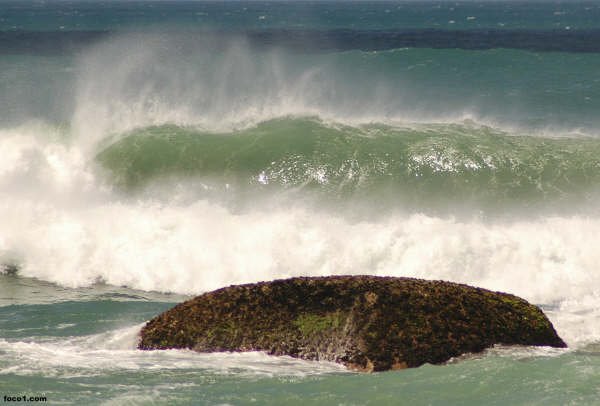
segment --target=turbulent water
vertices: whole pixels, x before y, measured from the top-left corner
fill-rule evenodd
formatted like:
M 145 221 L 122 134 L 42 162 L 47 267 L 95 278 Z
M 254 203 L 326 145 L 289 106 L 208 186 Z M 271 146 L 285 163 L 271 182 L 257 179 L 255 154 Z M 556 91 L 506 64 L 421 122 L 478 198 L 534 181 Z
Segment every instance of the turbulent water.
M 519 404 L 594 404 L 600 396 L 600 251 L 600 48 L 600 5 L 596 2 L 184 2 L 0 1 L 0 400 L 4 396 L 45 396 L 49 402 L 68 404 Z M 146 320 L 190 296 L 228 285 L 289 277 L 335 274 L 367 274 L 442 279 L 513 293 L 543 307 L 570 349 L 499 348 L 451 361 L 448 365 L 369 375 L 349 373 L 337 365 L 259 354 L 201 354 L 185 351 L 144 352 L 135 350 L 138 332 Z

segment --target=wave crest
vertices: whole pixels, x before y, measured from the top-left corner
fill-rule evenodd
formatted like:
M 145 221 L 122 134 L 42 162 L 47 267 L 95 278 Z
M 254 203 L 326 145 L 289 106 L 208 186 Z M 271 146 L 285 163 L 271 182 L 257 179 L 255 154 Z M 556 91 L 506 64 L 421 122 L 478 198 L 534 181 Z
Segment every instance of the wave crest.
M 267 122 L 242 131 L 220 134 L 173 126 L 151 127 L 135 131 L 103 150 L 97 158 L 111 174 L 111 181 L 130 190 L 167 178 L 173 181 L 194 179 L 204 182 L 207 192 L 248 193 L 265 193 L 294 192 L 313 193 L 335 199 L 362 198 L 390 199 L 399 207 L 433 207 L 450 203 L 475 204 L 483 208 L 497 205 L 516 204 L 531 205 L 544 202 L 588 202 L 594 198 L 600 179 L 600 141 L 592 138 L 564 138 L 556 139 L 520 136 L 473 123 L 453 124 L 426 124 L 396 127 L 379 124 L 356 126 L 326 123 L 319 120 L 286 118 Z

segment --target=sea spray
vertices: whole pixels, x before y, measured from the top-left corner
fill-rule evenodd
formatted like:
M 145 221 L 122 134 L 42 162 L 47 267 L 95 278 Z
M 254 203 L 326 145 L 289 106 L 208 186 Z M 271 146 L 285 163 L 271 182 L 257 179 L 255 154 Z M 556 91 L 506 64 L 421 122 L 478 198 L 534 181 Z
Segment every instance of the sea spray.
M 515 50 L 495 50 L 474 52 L 437 50 L 432 58 L 431 50 L 402 49 L 379 52 L 350 51 L 333 53 L 293 52 L 282 47 L 252 48 L 244 35 L 230 36 L 225 39 L 210 31 L 191 36 L 158 31 L 144 34 L 117 34 L 89 48 L 78 56 L 74 70 L 76 82 L 71 124 L 74 132 L 92 149 L 100 140 L 142 127 L 172 124 L 220 132 L 246 128 L 276 118 L 291 116 L 317 116 L 324 120 L 349 124 L 368 123 L 454 123 L 469 119 L 513 132 L 521 130 L 528 134 L 557 135 L 585 133 L 595 135 L 598 122 L 593 120 L 598 89 L 588 81 L 583 94 L 561 95 L 561 83 L 582 80 L 571 73 L 577 71 L 591 79 L 594 73 L 589 67 L 597 63 L 595 54 L 569 61 L 556 54 L 535 55 Z M 562 76 L 534 77 L 525 82 L 521 79 L 525 73 L 536 69 L 565 72 Z M 471 67 L 481 65 L 482 69 L 476 77 L 465 76 Z M 567 63 L 577 65 L 573 72 L 563 70 Z M 526 98 L 515 98 L 522 92 L 528 93 Z M 514 65 L 508 62 L 516 59 L 521 62 Z

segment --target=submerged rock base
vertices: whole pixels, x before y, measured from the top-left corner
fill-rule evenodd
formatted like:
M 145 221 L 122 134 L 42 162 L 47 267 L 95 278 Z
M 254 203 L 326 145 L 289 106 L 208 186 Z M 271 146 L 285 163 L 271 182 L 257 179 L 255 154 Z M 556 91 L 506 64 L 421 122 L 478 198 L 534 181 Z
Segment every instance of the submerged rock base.
M 304 359 L 334 361 L 362 371 L 379 371 L 419 366 L 425 363 L 442 363 L 461 354 L 479 352 L 495 344 L 567 347 L 543 312 L 537 307 L 516 296 L 448 282 L 389 277 L 358 276 L 296 278 L 228 287 L 204 294 L 176 306 L 148 322 L 141 332 L 139 348 L 144 350 L 157 349 L 185 348 L 203 352 L 234 351 L 264 351 L 274 355 L 287 355 Z

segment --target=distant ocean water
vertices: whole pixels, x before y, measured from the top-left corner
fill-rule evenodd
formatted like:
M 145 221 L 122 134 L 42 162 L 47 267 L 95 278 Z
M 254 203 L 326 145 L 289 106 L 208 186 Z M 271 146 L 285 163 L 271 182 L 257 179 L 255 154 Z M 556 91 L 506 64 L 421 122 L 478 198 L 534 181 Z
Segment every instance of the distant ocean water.
M 590 405 L 600 400 L 600 252 L 600 114 L 600 2 L 489 2 L 169 1 L 0 1 L 0 400 L 5 396 L 43 396 L 56 404 L 467 404 Z M 144 322 L 186 298 L 227 285 L 288 277 L 332 274 L 364 274 L 443 279 L 516 294 L 543 308 L 570 349 L 499 347 L 438 366 L 368 375 L 350 373 L 338 365 L 258 354 L 200 354 L 187 351 L 137 352 L 136 337 Z

